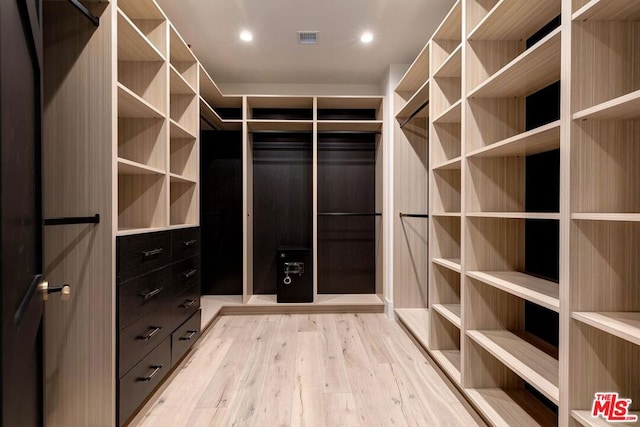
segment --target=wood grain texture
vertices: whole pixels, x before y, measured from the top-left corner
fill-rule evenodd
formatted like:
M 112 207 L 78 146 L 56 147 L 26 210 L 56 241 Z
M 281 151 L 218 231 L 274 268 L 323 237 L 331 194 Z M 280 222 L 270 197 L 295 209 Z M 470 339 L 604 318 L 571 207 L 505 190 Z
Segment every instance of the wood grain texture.
M 167 164 L 166 153 L 167 125 L 165 120 L 159 119 L 142 119 L 120 118 L 118 121 L 118 133 L 117 137 L 118 157 L 133 161 L 148 166 L 161 170 L 166 170 Z
M 574 21 L 637 21 L 640 17 L 640 5 L 634 0 L 593 0 L 589 1 L 582 1 L 583 6 L 576 10 L 572 17 Z
M 57 217 L 101 215 L 101 223 L 97 225 L 79 225 L 44 228 L 43 264 L 45 277 L 53 284 L 69 283 L 72 287 L 71 299 L 64 302 L 52 297 L 46 307 L 43 324 L 44 382 L 43 422 L 49 426 L 110 426 L 115 424 L 115 293 L 114 289 L 115 251 L 113 236 L 117 215 L 114 211 L 112 182 L 115 174 L 117 107 L 113 83 L 116 78 L 116 50 L 112 43 L 116 14 L 114 4 L 88 4 L 89 9 L 100 18 L 103 25 L 97 29 L 80 14 L 70 13 L 67 2 L 46 2 L 43 9 L 44 25 L 43 88 L 43 217 Z
M 405 101 L 408 101 L 416 92 L 429 78 L 430 50 L 431 42 L 428 42 L 415 59 L 399 82 L 394 91 Z
M 299 322 L 310 318 L 293 315 L 222 317 L 199 342 L 188 363 L 182 368 L 168 388 L 152 398 L 154 402 L 139 424 L 143 426 L 189 426 L 196 422 L 208 425 L 341 425 L 347 426 L 408 425 L 479 425 L 460 403 L 434 369 L 396 324 L 380 315 L 313 315 L 317 329 L 299 331 Z M 379 363 L 367 348 L 377 348 L 384 351 L 387 360 Z M 376 334 L 362 333 L 367 330 L 375 330 Z M 322 349 L 332 349 L 327 354 Z

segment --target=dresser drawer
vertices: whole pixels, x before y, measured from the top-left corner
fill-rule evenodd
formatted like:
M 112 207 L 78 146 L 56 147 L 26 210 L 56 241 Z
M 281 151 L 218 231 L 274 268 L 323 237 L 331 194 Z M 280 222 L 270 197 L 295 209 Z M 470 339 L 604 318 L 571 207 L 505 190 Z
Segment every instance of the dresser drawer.
M 149 313 L 161 307 L 167 299 L 172 297 L 171 286 L 171 268 L 168 266 L 160 270 L 157 270 L 147 274 L 123 283 L 118 288 L 119 318 L 119 329 L 124 328 Z
M 174 328 L 182 324 L 187 319 L 193 315 L 200 307 L 200 296 L 201 294 L 199 282 L 178 295 L 174 296 L 170 299 L 170 311 Z
M 200 227 L 195 228 L 181 229 L 172 231 L 172 261 L 179 261 L 191 257 L 200 253 Z
M 172 264 L 172 290 L 174 295 L 178 295 L 195 284 L 200 283 L 200 255 Z
M 179 328 L 171 336 L 172 345 L 171 350 L 172 366 L 176 365 L 192 345 L 196 342 L 200 335 L 201 329 L 201 311 L 198 310 Z
M 150 233 L 127 236 L 122 236 L 117 238 L 117 257 L 118 263 L 117 267 L 119 284 L 128 280 L 139 276 L 143 274 L 160 268 L 170 263 L 171 259 L 171 235 L 169 231 L 164 232 Z
M 119 395 L 119 415 L 118 413 L 119 425 L 121 426 L 133 415 L 138 408 L 161 382 L 171 369 L 171 339 L 167 338 L 161 343 L 150 353 L 136 365 L 124 376 L 118 381 Z
M 171 316 L 166 306 L 164 306 L 146 315 L 120 331 L 119 336 L 119 376 L 123 376 L 147 354 L 157 346 L 160 342 L 171 334 L 176 326 L 171 320 Z

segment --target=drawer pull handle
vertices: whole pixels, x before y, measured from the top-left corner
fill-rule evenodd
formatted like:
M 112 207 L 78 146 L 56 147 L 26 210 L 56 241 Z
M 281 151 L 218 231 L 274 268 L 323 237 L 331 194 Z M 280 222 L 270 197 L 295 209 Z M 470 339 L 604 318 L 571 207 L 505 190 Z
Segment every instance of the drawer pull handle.
M 188 279 L 195 275 L 197 272 L 196 268 L 191 270 L 185 273 L 183 273 L 185 279 Z
M 138 381 L 144 382 L 148 382 L 151 381 L 154 376 L 163 368 L 162 364 L 158 365 L 154 365 L 149 367 L 154 370 L 147 376 L 145 377 L 140 377 L 139 376 Z
M 162 248 L 159 248 L 155 249 L 147 251 L 143 251 L 143 257 L 146 259 L 162 254 L 164 251 L 164 249 Z
M 199 331 L 195 331 L 191 330 L 193 331 L 186 331 L 190 334 L 186 337 L 181 337 L 180 340 L 189 341 L 193 338 L 193 336 L 197 334 L 198 332 Z
M 196 302 L 196 300 L 188 300 L 183 304 L 181 306 L 182 308 L 187 309 L 194 305 Z
M 161 287 L 154 289 L 154 290 L 147 293 L 141 293 L 138 295 L 146 300 L 147 300 L 157 295 L 163 291 L 163 287 Z
M 143 340 L 149 340 L 155 336 L 162 328 L 162 326 L 153 327 L 152 325 L 149 330 L 151 331 L 147 333 L 147 334 L 139 336 L 138 339 Z
M 197 240 L 193 239 L 195 240 L 184 241 L 183 244 L 185 248 L 188 248 L 196 244 L 197 242 Z

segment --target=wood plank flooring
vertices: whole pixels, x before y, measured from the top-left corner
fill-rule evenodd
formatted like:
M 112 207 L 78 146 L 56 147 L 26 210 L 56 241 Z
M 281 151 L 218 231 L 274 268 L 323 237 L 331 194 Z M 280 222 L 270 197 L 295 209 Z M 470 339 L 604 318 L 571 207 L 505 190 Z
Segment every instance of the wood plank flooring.
M 217 321 L 203 338 L 189 360 L 138 425 L 145 427 L 240 426 L 385 426 L 480 426 L 478 418 L 471 415 L 423 355 L 397 324 L 381 314 L 362 314 L 339 314 L 224 316 Z

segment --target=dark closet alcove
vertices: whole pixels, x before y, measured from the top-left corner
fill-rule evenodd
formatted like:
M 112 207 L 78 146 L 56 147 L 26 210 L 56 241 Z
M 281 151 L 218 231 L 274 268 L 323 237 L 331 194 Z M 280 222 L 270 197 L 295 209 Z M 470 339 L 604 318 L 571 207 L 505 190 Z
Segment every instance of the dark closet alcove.
M 263 133 L 257 132 L 252 134 L 253 166 L 253 294 L 275 294 L 277 283 L 277 250 L 279 246 L 302 247 L 312 249 L 313 243 L 313 165 L 312 133 Z M 313 266 L 305 266 L 305 275 L 313 276 Z
M 238 131 L 205 131 L 201 132 L 200 197 L 201 223 L 202 295 L 242 295 L 243 287 L 243 237 L 242 214 L 243 209 L 242 192 L 242 133 Z
M 354 294 L 375 293 L 376 270 L 375 245 L 376 221 L 381 220 L 375 214 L 376 134 L 355 134 L 319 134 L 318 142 L 318 294 Z M 326 216 L 322 213 L 357 213 L 363 216 Z

